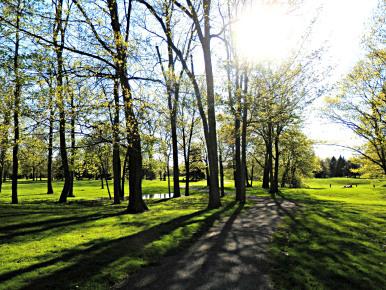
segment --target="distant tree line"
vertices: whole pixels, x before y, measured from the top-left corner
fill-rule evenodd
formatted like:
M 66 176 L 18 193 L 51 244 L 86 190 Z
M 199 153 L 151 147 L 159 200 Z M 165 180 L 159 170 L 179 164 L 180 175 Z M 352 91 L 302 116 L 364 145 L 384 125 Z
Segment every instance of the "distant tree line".
M 352 162 L 351 160 L 346 160 L 343 156 L 339 156 L 337 159 L 334 155 L 332 158 L 320 159 L 320 169 L 315 172 L 314 175 L 316 178 L 339 177 L 353 177 L 355 178 L 360 176 L 358 169 L 361 167 L 360 164 Z

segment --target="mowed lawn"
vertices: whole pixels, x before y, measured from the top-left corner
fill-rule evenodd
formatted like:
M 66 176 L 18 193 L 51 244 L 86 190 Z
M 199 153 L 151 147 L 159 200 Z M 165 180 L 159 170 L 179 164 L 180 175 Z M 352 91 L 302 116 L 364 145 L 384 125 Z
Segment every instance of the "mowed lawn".
M 273 277 L 277 289 L 386 289 L 386 182 L 381 180 L 335 178 L 333 179 L 312 179 L 305 182 L 309 187 L 308 189 L 284 189 L 282 193 L 283 197 L 294 201 L 298 204 L 297 211 L 287 215 L 276 234 L 272 245 Z M 353 188 L 342 188 L 348 184 L 353 184 Z
M 179 250 L 187 245 L 208 228 L 222 215 L 231 215 L 238 207 L 231 196 L 222 199 L 224 206 L 217 210 L 206 211 L 207 197 L 205 190 L 205 182 L 192 183 L 192 196 L 168 200 L 147 200 L 150 211 L 141 214 L 133 215 L 125 213 L 127 200 L 120 205 L 112 205 L 108 198 L 107 189 L 100 189 L 100 182 L 92 180 L 76 182 L 74 191 L 76 198 L 69 198 L 68 204 L 57 204 L 61 183 L 55 183 L 55 195 L 47 195 L 45 182 L 20 181 L 19 192 L 20 205 L 10 205 L 10 184 L 6 183 L 3 191 L 0 195 L 0 289 L 18 289 L 22 288 L 47 289 L 107 289 L 140 267 L 157 262 L 161 256 Z M 144 193 L 168 193 L 166 181 L 144 181 Z
M 192 196 L 166 200 L 146 200 L 151 211 L 133 216 L 125 213 L 126 201 L 119 205 L 111 205 L 106 188 L 102 190 L 98 180 L 76 182 L 75 187 L 75 198 L 70 198 L 68 204 L 57 204 L 62 183 L 55 183 L 55 195 L 47 195 L 45 182 L 32 182 L 21 181 L 19 188 L 19 205 L 10 205 L 10 184 L 6 183 L 4 190 L 0 195 L 0 289 L 19 289 L 24 288 L 47 289 L 107 289 L 141 267 L 158 262 L 161 257 L 184 249 L 222 216 L 230 215 L 239 209 L 231 193 L 223 201 L 224 206 L 217 210 L 206 211 L 207 199 L 206 181 L 192 183 Z M 385 182 L 380 180 L 343 179 L 310 179 L 305 182 L 309 188 L 303 189 L 282 189 L 282 196 L 297 203 L 296 210 L 289 212 L 283 210 L 284 218 L 273 239 L 271 246 L 272 276 L 276 289 L 386 289 L 386 191 Z M 144 193 L 168 193 L 167 181 L 144 181 Z M 249 194 L 269 195 L 257 187 L 249 190 Z M 232 181 L 227 181 L 227 192 L 233 193 Z M 354 188 L 341 188 L 347 184 L 354 184 Z

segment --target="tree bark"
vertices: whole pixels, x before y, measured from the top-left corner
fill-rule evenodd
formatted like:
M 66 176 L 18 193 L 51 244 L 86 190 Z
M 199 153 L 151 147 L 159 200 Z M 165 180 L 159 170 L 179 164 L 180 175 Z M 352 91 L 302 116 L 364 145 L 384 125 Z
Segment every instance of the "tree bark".
M 122 91 L 125 109 L 125 113 L 127 137 L 129 152 L 128 156 L 129 184 L 129 201 L 127 210 L 131 213 L 139 213 L 148 209 L 142 197 L 142 163 L 141 142 L 138 122 L 134 113 L 132 93 L 127 76 L 126 61 L 127 51 L 127 47 L 123 41 L 124 38 L 121 32 L 121 28 L 119 20 L 118 7 L 116 0 L 107 0 L 112 28 L 114 35 L 114 41 L 116 49 L 115 62 L 116 70 L 120 83 Z
M 56 91 L 58 104 L 59 116 L 59 128 L 60 148 L 60 152 L 62 163 L 64 179 L 64 183 L 62 191 L 59 200 L 60 203 L 65 203 L 69 194 L 71 185 L 71 176 L 69 168 L 68 158 L 66 144 L 66 138 L 65 134 L 66 120 L 64 104 L 63 85 L 63 61 L 64 41 L 65 31 L 63 26 L 62 11 L 63 0 L 58 0 L 55 7 L 56 11 L 55 16 L 55 24 L 53 36 L 56 55 L 57 66 L 56 81 Z M 59 42 L 58 37 L 61 37 Z
M 18 182 L 18 161 L 19 139 L 19 119 L 21 87 L 21 82 L 19 72 L 19 55 L 20 35 L 19 28 L 20 30 L 21 6 L 21 0 L 17 1 L 16 22 L 15 50 L 14 53 L 14 65 L 13 67 L 15 75 L 14 101 L 13 122 L 14 120 L 14 141 L 13 145 L 12 176 L 12 204 L 18 204 L 18 188 L 17 190 Z

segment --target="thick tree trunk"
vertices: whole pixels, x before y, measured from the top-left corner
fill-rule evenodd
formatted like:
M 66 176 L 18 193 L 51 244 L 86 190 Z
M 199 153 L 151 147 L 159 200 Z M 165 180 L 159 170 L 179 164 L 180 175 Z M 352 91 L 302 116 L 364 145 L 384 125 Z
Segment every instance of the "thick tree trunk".
M 211 39 L 212 37 L 210 33 L 210 18 L 211 0 L 203 0 L 204 18 L 204 37 L 201 41 L 205 66 L 207 102 L 208 122 L 208 139 L 206 140 L 207 146 L 209 166 L 210 186 L 210 190 L 208 208 L 217 208 L 221 206 L 219 187 L 218 168 L 218 153 L 216 125 L 214 84 L 212 60 L 211 55 Z
M 122 91 L 125 109 L 126 129 L 129 152 L 128 160 L 129 180 L 129 195 L 128 212 L 133 213 L 139 213 L 148 209 L 142 197 L 142 179 L 143 175 L 142 168 L 142 163 L 141 142 L 138 122 L 134 113 L 132 93 L 126 73 L 126 65 L 127 47 L 123 41 L 124 38 L 121 32 L 121 28 L 119 20 L 118 7 L 116 0 L 107 0 L 110 15 L 111 25 L 114 35 L 114 41 L 116 49 L 115 62 L 117 75 L 119 79 Z
M 181 196 L 180 192 L 179 173 L 178 151 L 177 134 L 177 109 L 179 94 L 179 85 L 177 82 L 175 74 L 174 59 L 172 45 L 171 41 L 171 37 L 167 37 L 168 65 L 168 72 L 164 71 L 159 51 L 157 50 L 162 68 L 165 80 L 167 84 L 168 105 L 170 116 L 171 133 L 173 166 L 173 197 L 176 198 Z M 165 13 L 166 15 L 166 33 L 172 35 L 171 22 L 171 13 L 169 7 L 165 5 L 166 9 Z M 175 89 L 172 92 L 172 86 Z

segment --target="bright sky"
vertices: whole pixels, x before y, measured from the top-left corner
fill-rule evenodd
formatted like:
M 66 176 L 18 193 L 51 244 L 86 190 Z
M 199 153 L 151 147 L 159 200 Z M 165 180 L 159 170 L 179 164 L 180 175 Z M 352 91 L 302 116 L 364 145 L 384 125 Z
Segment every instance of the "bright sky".
M 244 58 L 255 61 L 279 61 L 288 56 L 291 52 L 299 49 L 302 37 L 306 34 L 311 22 L 316 19 L 304 48 L 311 51 L 323 46 L 327 48 L 323 62 L 326 66 L 331 66 L 329 78 L 331 83 L 337 81 L 353 67 L 364 53 L 360 44 L 362 35 L 366 32 L 366 26 L 377 4 L 377 0 L 304 0 L 298 9 L 293 9 L 288 13 L 290 7 L 283 5 L 262 5 L 260 1 L 254 1 L 252 7 L 248 7 L 235 28 L 237 44 Z M 352 146 L 360 142 L 349 130 L 332 123 L 321 116 L 320 110 L 324 105 L 323 100 L 317 100 L 307 112 L 305 131 L 310 138 L 322 143 Z M 343 155 L 349 157 L 351 152 L 335 146 L 319 145 L 315 147 L 315 153 L 321 157 L 326 157 Z M 280 0 L 276 2 L 288 2 Z

